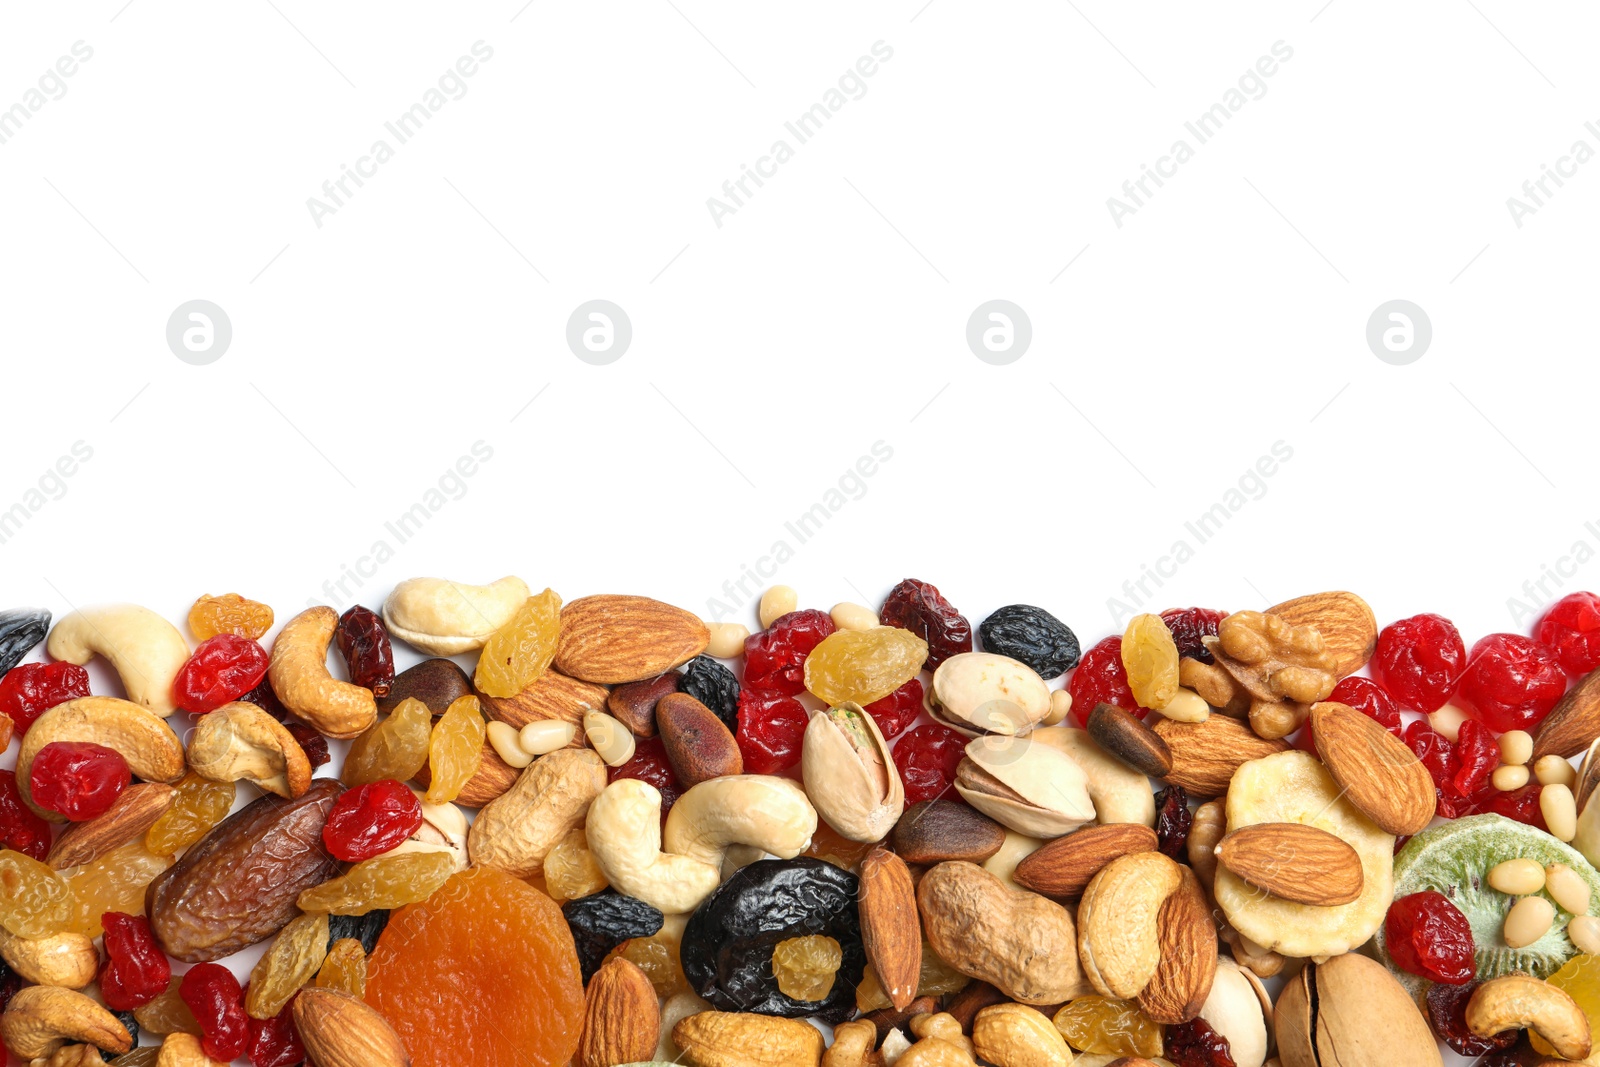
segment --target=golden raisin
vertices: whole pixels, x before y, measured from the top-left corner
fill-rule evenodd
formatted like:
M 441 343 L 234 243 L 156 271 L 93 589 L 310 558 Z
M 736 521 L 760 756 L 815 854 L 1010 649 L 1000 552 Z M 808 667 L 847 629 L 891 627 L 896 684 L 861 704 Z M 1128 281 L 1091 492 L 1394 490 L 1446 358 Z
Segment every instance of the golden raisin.
M 68 883 L 47 865 L 22 853 L 7 849 L 0 852 L 0 925 L 13 934 L 27 938 L 48 937 L 69 927 L 72 913 L 72 896 Z M 142 904 L 136 911 L 142 912 Z
M 486 725 L 476 695 L 467 695 L 453 701 L 433 729 L 429 743 L 427 760 L 431 777 L 426 796 L 428 803 L 453 802 L 466 784 L 478 770 L 486 738 Z
M 298 898 L 298 906 L 305 912 L 324 912 L 340 915 L 364 915 L 376 909 L 392 909 L 425 900 L 447 881 L 455 869 L 453 857 L 440 851 L 382 856 L 358 863 L 341 877 L 303 891 Z
M 1163 1047 L 1163 1028 L 1141 1012 L 1135 1002 L 1109 998 L 1097 995 L 1088 995 L 1074 1000 L 1055 1014 L 1053 1022 L 1071 1048 L 1080 1052 L 1151 1058 L 1162 1055 Z
M 803 1001 L 821 1001 L 832 991 L 837 971 L 842 962 L 842 948 L 836 939 L 823 935 L 808 935 L 781 941 L 774 947 L 772 959 L 773 972 L 780 992 L 792 999 Z
M 317 974 L 328 951 L 329 921 L 326 913 L 300 914 L 285 926 L 255 965 L 250 976 L 245 1005 L 247 1012 L 253 1019 L 264 1020 L 274 1018 L 298 991 Z
M 328 952 L 327 957 L 316 977 L 317 987 L 340 989 L 359 998 L 364 997 L 367 974 L 367 958 L 361 942 L 353 938 L 341 938 L 335 942 Z
M 688 920 L 688 915 L 670 915 L 665 917 L 662 929 L 650 937 L 629 939 L 616 952 L 640 967 L 649 978 L 658 996 L 665 998 L 690 989 L 681 966 L 679 950 L 682 935 Z
M 233 634 L 257 641 L 273 626 L 274 614 L 270 606 L 244 597 L 234 592 L 218 596 L 202 595 L 191 608 L 188 617 L 189 628 L 197 640 L 203 641 L 222 633 Z
M 229 815 L 236 793 L 235 783 L 208 780 L 191 771 L 175 785 L 176 792 L 174 804 L 157 819 L 146 834 L 145 843 L 149 851 L 158 855 L 173 856 L 192 845 Z
M 1125 631 L 1121 647 L 1121 657 L 1127 676 L 1129 689 L 1141 707 L 1163 709 L 1178 692 L 1179 657 L 1175 641 L 1164 620 L 1158 615 L 1146 613 L 1132 617 Z
M 102 934 L 101 916 L 106 912 L 113 911 L 137 915 L 145 912 L 146 886 L 173 863 L 171 857 L 156 854 L 148 849 L 143 841 L 135 840 L 86 864 L 65 872 L 73 901 L 72 914 L 65 927 L 93 938 Z
M 918 674 L 927 656 L 927 643 L 907 630 L 889 625 L 866 630 L 839 630 L 825 638 L 804 661 L 805 689 L 831 705 L 852 701 L 864 706 L 889 695 Z
M 554 657 L 560 637 L 561 598 L 548 588 L 541 593 L 526 600 L 511 620 L 494 633 L 484 645 L 475 671 L 474 684 L 480 692 L 491 697 L 504 698 L 516 696 L 540 677 Z
M 404 782 L 414 778 L 428 758 L 433 719 L 431 711 L 422 700 L 407 697 L 381 722 L 377 723 L 352 741 L 341 775 L 345 784 L 354 787 L 386 779 Z
M 148 1003 L 136 1009 L 134 1013 L 139 1026 L 150 1033 L 163 1036 L 172 1033 L 185 1033 L 199 1036 L 202 1032 L 198 1022 L 179 994 L 181 975 L 174 975 L 165 991 Z
M 970 983 L 971 979 L 953 968 L 934 952 L 928 942 L 923 941 L 917 996 L 939 997 L 962 990 Z M 863 1013 L 893 1006 L 876 972 L 869 963 L 865 970 L 862 982 L 857 986 L 857 1007 Z
M 608 887 L 608 881 L 588 848 L 585 832 L 581 827 L 571 831 L 551 849 L 544 860 L 543 873 L 546 892 L 558 903 L 591 895 Z

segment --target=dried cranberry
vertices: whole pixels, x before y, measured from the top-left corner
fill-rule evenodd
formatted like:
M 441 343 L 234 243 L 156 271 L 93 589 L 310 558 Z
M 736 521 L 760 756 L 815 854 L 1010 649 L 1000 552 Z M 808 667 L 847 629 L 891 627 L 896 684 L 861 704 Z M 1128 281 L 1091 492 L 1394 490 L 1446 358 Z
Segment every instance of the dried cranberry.
M 24 735 L 35 720 L 47 710 L 65 701 L 90 695 L 90 677 L 83 667 L 61 661 L 45 664 L 33 663 L 16 666 L 0 678 L 0 712 L 11 718 L 18 736 Z
M 1180 785 L 1170 785 L 1155 794 L 1155 802 L 1157 809 L 1156 831 L 1158 835 L 1158 850 L 1172 859 L 1181 859 L 1187 856 L 1187 840 L 1193 821 L 1186 791 Z
M 179 987 L 180 998 L 187 1005 L 202 1029 L 202 1047 L 205 1054 L 213 1059 L 229 1062 L 243 1055 L 249 1041 L 248 1017 L 245 1010 L 242 990 L 236 977 L 226 968 L 218 964 L 206 962 L 197 964 L 184 974 Z
M 1455 752 L 1459 766 L 1453 780 L 1456 794 L 1471 797 L 1488 783 L 1491 775 L 1500 762 L 1500 750 L 1492 732 L 1479 721 L 1468 719 L 1461 722 L 1455 746 Z
M 166 990 L 171 977 L 170 963 L 154 940 L 148 920 L 144 916 L 105 911 L 101 917 L 104 934 L 104 946 L 107 958 L 99 973 L 100 990 L 107 1005 L 114 1011 L 131 1011 L 148 1003 Z
M 297 992 L 276 1016 L 266 1020 L 258 1020 L 252 1017 L 248 1020 L 249 1036 L 246 1054 L 252 1067 L 292 1067 L 305 1062 L 306 1056 L 303 1045 L 294 1024 L 292 1012 Z
M 746 773 L 774 774 L 795 766 L 801 758 L 803 735 L 810 719 L 805 707 L 793 697 L 744 688 L 739 695 L 736 738 Z
M 1389 624 L 1380 632 L 1370 667 L 1373 677 L 1403 706 L 1422 713 L 1431 713 L 1446 703 L 1454 692 L 1467 661 L 1466 651 L 1458 630 L 1449 620 L 1436 614 L 1421 614 Z
M 1229 613 L 1210 609 L 1192 607 L 1183 609 L 1169 609 L 1161 613 L 1161 617 L 1166 624 L 1176 643 L 1180 658 L 1192 658 L 1207 664 L 1214 664 L 1214 655 L 1203 644 L 1203 637 L 1218 635 L 1221 620 Z
M 358 862 L 379 856 L 406 841 L 423 823 L 422 807 L 412 790 L 394 779 L 385 779 L 347 790 L 339 796 L 328 816 L 322 831 L 323 841 L 329 853 L 342 861 Z
M 658 737 L 637 740 L 634 756 L 627 762 L 610 770 L 608 780 L 612 782 L 626 778 L 638 779 L 655 787 L 662 794 L 662 814 L 663 820 L 671 807 L 684 791 L 667 757 L 664 742 Z
M 1201 1018 L 1196 1018 L 1190 1022 L 1167 1027 L 1165 1042 L 1165 1058 L 1180 1067 L 1236 1067 L 1228 1041 Z
M 1471 926 L 1464 914 L 1442 893 L 1430 890 L 1399 897 L 1390 905 L 1385 922 L 1388 951 L 1395 964 L 1407 972 L 1438 982 L 1457 985 L 1471 981 L 1476 973 L 1475 948 Z
M 1121 656 L 1122 637 L 1110 636 L 1099 642 L 1084 655 L 1068 681 L 1067 689 L 1072 699 L 1072 716 L 1080 727 L 1086 727 L 1089 713 L 1100 703 L 1111 703 L 1143 719 L 1149 711 L 1139 706 L 1130 689 Z
M 1465 1016 L 1467 1004 L 1480 983 L 1470 982 L 1463 984 L 1433 984 L 1426 993 L 1426 1006 L 1428 1018 L 1434 1032 L 1447 1043 L 1452 1050 L 1464 1056 L 1476 1058 L 1507 1049 L 1516 1043 L 1520 1033 L 1515 1027 L 1489 1038 L 1478 1037 L 1467 1025 Z M 1477 1067 L 1485 1067 L 1481 1061 Z
M 1445 818 L 1455 818 L 1468 813 L 1471 798 L 1458 794 L 1455 789 L 1455 778 L 1460 769 L 1460 762 L 1450 741 L 1424 721 L 1418 720 L 1405 729 L 1404 740 L 1428 771 L 1436 789 L 1438 815 Z
M 904 579 L 891 590 L 880 611 L 880 618 L 883 624 L 906 629 L 927 642 L 929 651 L 925 666 L 932 671 L 949 657 L 973 650 L 972 628 L 969 621 L 954 608 L 932 584 L 914 579 Z
M 337 630 L 337 646 L 347 665 L 352 683 L 369 689 L 378 697 L 387 696 L 395 677 L 391 642 L 381 618 L 367 607 L 357 605 L 350 608 L 340 617 Z
M 173 684 L 173 692 L 179 707 L 192 713 L 207 713 L 248 693 L 260 683 L 269 665 L 268 653 L 256 641 L 231 633 L 222 633 L 203 641 L 179 671 Z
M 41 861 L 46 859 L 52 843 L 51 824 L 39 816 L 23 801 L 13 771 L 0 770 L 0 846 L 14 850 Z
M 904 733 L 893 746 L 892 755 L 901 775 L 907 805 L 943 797 L 948 792 L 955 778 L 956 769 L 964 756 L 968 738 L 941 724 L 926 724 Z M 956 795 L 950 795 L 949 800 L 960 800 Z
M 1539 643 L 1552 649 L 1566 672 L 1574 676 L 1584 675 L 1600 665 L 1600 597 L 1591 592 L 1576 592 L 1563 597 L 1550 606 L 1535 626 L 1534 635 Z
M 804 690 L 804 663 L 807 656 L 825 638 L 835 632 L 836 626 L 828 613 L 815 609 L 802 609 L 782 616 L 768 629 L 751 635 L 746 639 L 744 684 L 748 687 L 785 696 L 793 696 Z
M 76 822 L 92 819 L 108 810 L 131 782 L 131 773 L 127 762 L 118 751 L 93 743 L 64 741 L 48 743 L 36 754 L 30 768 L 29 783 L 31 795 L 36 804 Z
M 1368 678 L 1349 676 L 1339 681 L 1328 697 L 1329 701 L 1343 704 L 1361 712 L 1381 725 L 1398 739 L 1404 739 L 1404 724 L 1398 707 L 1386 691 Z M 1299 746 L 1307 752 L 1315 752 L 1313 729 L 1308 718 L 1301 732 Z
M 1497 732 L 1531 729 L 1544 719 L 1566 691 L 1567 677 L 1554 652 L 1529 638 L 1510 633 L 1496 633 L 1481 638 L 1473 647 L 1456 693 L 1455 703 Z
M 1537 828 L 1542 831 L 1549 832 L 1539 801 L 1542 784 L 1530 783 L 1520 788 L 1510 791 L 1499 791 L 1491 785 L 1482 790 L 1475 799 L 1470 812 L 1475 814 L 1494 813 Z
M 285 723 L 286 729 L 301 747 L 314 770 L 330 762 L 331 758 L 326 738 L 312 727 L 298 721 L 291 720 Z
M 920 679 L 913 678 L 889 695 L 865 706 L 865 710 L 872 716 L 886 740 L 891 740 L 906 730 L 923 710 L 924 690 Z

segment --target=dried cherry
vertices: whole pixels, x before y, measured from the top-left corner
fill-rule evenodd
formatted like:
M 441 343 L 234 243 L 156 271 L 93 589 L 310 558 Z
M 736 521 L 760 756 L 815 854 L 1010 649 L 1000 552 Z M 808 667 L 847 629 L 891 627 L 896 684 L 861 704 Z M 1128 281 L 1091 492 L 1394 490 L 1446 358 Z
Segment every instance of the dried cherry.
M 286 728 L 303 750 L 313 770 L 330 762 L 331 757 L 326 738 L 312 727 L 295 720 L 291 720 L 284 723 Z
M 1044 678 L 1053 678 L 1073 668 L 1080 658 L 1080 644 L 1072 630 L 1048 611 L 1031 605 L 1013 604 L 996 609 L 980 624 L 978 632 L 985 651 L 1006 656 L 1024 663 Z
M 1399 897 L 1390 905 L 1385 922 L 1388 951 L 1395 965 L 1408 972 L 1440 983 L 1459 985 L 1471 981 L 1476 974 L 1475 944 L 1470 923 L 1464 914 L 1442 893 L 1430 890 Z
M 1397 702 L 1411 710 L 1426 714 L 1437 710 L 1450 699 L 1467 664 L 1466 650 L 1458 630 L 1449 620 L 1437 614 L 1425 613 L 1391 623 L 1380 632 L 1370 664 L 1372 676 Z
M 90 695 L 90 678 L 84 667 L 61 661 L 45 664 L 33 663 L 17 666 L 0 678 L 0 711 L 12 720 L 17 736 L 23 735 L 44 712 L 65 701 Z
M 1498 814 L 1548 832 L 1548 828 L 1539 801 L 1542 785 L 1534 781 L 1520 788 L 1510 791 L 1501 791 L 1490 785 L 1484 788 L 1475 798 L 1470 810 L 1462 813 L 1480 814 L 1489 813 Z
M 215 963 L 205 962 L 194 965 L 183 975 L 179 989 L 180 997 L 194 1015 L 202 1030 L 202 1047 L 206 1055 L 214 1059 L 230 1062 L 244 1054 L 249 1041 L 249 1027 L 240 982 L 227 968 Z
M 1464 710 L 1497 732 L 1531 729 L 1545 718 L 1566 690 L 1567 676 L 1554 652 L 1529 638 L 1516 634 L 1498 633 L 1485 636 L 1474 644 L 1455 696 L 1455 702 Z
M 682 794 L 684 790 L 667 756 L 664 743 L 660 737 L 637 739 L 634 756 L 625 763 L 610 770 L 608 777 L 609 783 L 626 778 L 638 779 L 655 787 L 662 795 L 662 815 L 663 821 L 671 807 Z
M 1551 605 L 1537 623 L 1534 632 L 1536 640 L 1554 651 L 1563 668 L 1569 675 L 1580 676 L 1600 666 L 1600 596 L 1588 591 L 1573 593 L 1561 598 Z
M 52 843 L 51 824 L 37 814 L 23 801 L 13 771 L 0 770 L 0 847 L 11 849 L 40 861 L 47 857 Z
M 912 678 L 892 693 L 865 706 L 865 710 L 872 716 L 886 740 L 891 740 L 903 733 L 923 710 L 924 690 L 920 679 Z
M 970 624 L 931 583 L 909 578 L 902 581 L 891 590 L 879 613 L 882 624 L 903 628 L 922 638 L 929 645 L 925 669 L 934 670 L 949 657 L 973 650 L 972 628 Z
M 101 914 L 106 960 L 99 973 L 100 990 L 106 1005 L 115 1011 L 131 1011 L 148 1003 L 165 991 L 171 979 L 170 963 L 155 942 L 147 918 L 114 911 Z
M 242 697 L 256 687 L 265 676 L 269 665 L 269 656 L 258 642 L 230 633 L 221 633 L 202 642 L 179 671 L 173 683 L 173 694 L 180 708 L 191 713 L 206 713 Z
M 306 1061 L 306 1054 L 294 1022 L 292 1013 L 297 992 L 274 1017 L 264 1020 L 248 1019 L 248 1042 L 246 1054 L 252 1067 L 293 1067 Z
M 52 616 L 47 609 L 8 609 L 0 613 L 0 675 L 8 672 L 45 637 L 49 629 Z
M 947 726 L 932 722 L 903 733 L 891 750 L 901 776 L 907 805 L 943 797 L 948 793 L 955 778 L 956 768 L 964 757 L 968 738 Z M 960 799 L 952 793 L 947 799 L 955 802 Z
M 1203 643 L 1203 638 L 1217 636 L 1221 620 L 1229 613 L 1212 609 L 1192 607 L 1181 609 L 1168 609 L 1160 614 L 1171 633 L 1181 658 L 1191 658 L 1207 664 L 1214 664 L 1214 655 Z
M 599 892 L 564 903 L 561 907 L 575 943 L 583 981 L 586 985 L 611 951 L 629 939 L 651 937 L 660 931 L 664 923 L 663 912 L 642 901 L 608 888 Z
M 76 822 L 92 819 L 108 810 L 131 782 L 131 772 L 125 758 L 115 750 L 90 742 L 63 741 L 48 743 L 39 750 L 30 767 L 29 785 L 31 794 L 36 804 Z
M 1454 780 L 1460 769 L 1460 762 L 1450 741 L 1431 727 L 1424 719 L 1410 724 L 1405 730 L 1404 741 L 1427 770 L 1435 785 L 1437 800 L 1437 814 L 1445 818 L 1456 818 L 1469 813 L 1471 798 L 1457 793 Z
M 1072 715 L 1078 726 L 1086 727 L 1089 713 L 1100 703 L 1112 704 L 1142 719 L 1148 714 L 1148 709 L 1140 707 L 1131 690 L 1121 656 L 1122 636 L 1114 635 L 1102 640 L 1085 653 L 1068 682 L 1067 689 L 1072 698 Z
M 1471 1031 L 1466 1022 L 1466 1007 L 1479 983 L 1470 981 L 1463 984 L 1436 983 L 1429 987 L 1426 994 L 1426 1011 L 1432 1029 L 1453 1050 L 1461 1055 L 1477 1059 L 1490 1053 L 1509 1049 L 1518 1039 L 1520 1031 L 1514 1028 L 1488 1038 L 1479 1037 Z
M 1470 798 L 1488 784 L 1491 775 L 1499 765 L 1501 756 L 1499 747 L 1492 732 L 1479 721 L 1468 719 L 1461 722 L 1455 746 L 1455 752 L 1459 767 L 1453 779 L 1456 794 Z
M 1188 806 L 1188 795 L 1182 786 L 1174 784 L 1164 788 L 1155 794 L 1157 813 L 1156 829 L 1159 851 L 1171 858 L 1186 862 L 1187 850 L 1187 840 L 1193 821 L 1193 816 Z
M 746 639 L 744 681 L 746 687 L 792 697 L 804 690 L 804 661 L 813 649 L 837 629 L 829 613 L 814 609 L 802 609 L 787 614 L 774 621 L 770 628 L 751 635 Z
M 343 861 L 358 862 L 382 855 L 406 841 L 423 823 L 422 805 L 410 788 L 393 779 L 384 779 L 347 790 L 338 797 L 322 829 L 322 839 L 330 854 Z
M 347 665 L 352 683 L 370 690 L 378 697 L 387 695 L 394 682 L 395 674 L 391 642 L 381 617 L 364 606 L 354 605 L 340 617 L 336 633 L 337 646 Z
M 1398 706 L 1383 688 L 1369 679 L 1357 676 L 1348 676 L 1338 682 L 1327 699 L 1332 702 L 1341 703 L 1363 713 L 1378 723 L 1400 740 L 1404 740 L 1404 726 Z M 1308 717 L 1299 735 L 1298 746 L 1308 752 L 1315 753 L 1314 736 L 1311 722 Z
M 1228 1041 L 1200 1017 L 1189 1022 L 1167 1027 L 1166 1032 L 1165 1057 L 1178 1067 L 1236 1067 Z
M 680 668 L 681 676 L 678 682 L 679 691 L 692 696 L 709 709 L 733 732 L 738 728 L 737 714 L 740 706 L 740 686 L 734 674 L 725 666 L 709 656 L 702 655 L 696 657 Z
M 774 774 L 795 766 L 801 758 L 803 736 L 809 721 L 809 713 L 799 701 L 792 697 L 745 688 L 740 694 L 735 737 L 739 747 L 745 773 Z

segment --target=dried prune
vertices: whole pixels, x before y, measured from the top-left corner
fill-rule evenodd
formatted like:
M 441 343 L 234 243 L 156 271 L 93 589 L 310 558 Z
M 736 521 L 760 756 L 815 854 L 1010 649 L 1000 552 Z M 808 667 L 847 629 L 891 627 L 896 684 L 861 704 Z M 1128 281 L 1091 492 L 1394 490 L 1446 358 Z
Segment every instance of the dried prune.
M 1187 840 L 1193 821 L 1193 816 L 1188 806 L 1187 792 L 1180 786 L 1175 784 L 1162 789 L 1154 795 L 1157 812 L 1156 827 L 1159 851 L 1171 858 L 1182 860 L 1187 854 Z
M 866 965 L 856 904 L 860 884 L 857 876 L 819 859 L 762 860 L 739 869 L 701 904 L 686 925 L 680 952 L 684 972 L 693 990 L 720 1010 L 752 1012 L 793 1018 L 813 1016 L 830 1023 L 840 1022 L 855 1012 L 855 991 Z M 823 1001 L 797 1001 L 781 993 L 772 966 L 773 951 L 780 942 L 808 935 L 827 935 L 841 946 L 841 961 L 832 990 Z
M 681 677 L 678 683 L 679 691 L 694 697 L 713 712 L 731 732 L 737 731 L 740 688 L 735 675 L 725 666 L 709 656 L 702 655 L 695 658 L 681 668 Z
M 586 985 L 610 952 L 627 940 L 652 936 L 661 930 L 664 920 L 663 913 L 651 905 L 608 888 L 598 893 L 566 902 L 561 909 L 571 931 L 576 948 L 583 981 Z
M 880 617 L 883 624 L 903 628 L 924 639 L 929 647 L 925 668 L 933 670 L 950 657 L 974 649 L 970 622 L 954 608 L 932 584 L 914 579 L 905 579 L 893 588 L 882 606 Z
M 984 650 L 1015 659 L 1025 664 L 1045 678 L 1055 677 L 1074 667 L 1080 658 L 1080 645 L 1073 631 L 1048 611 L 1031 605 L 1015 604 L 998 608 L 979 625 L 979 634 Z
M 7 672 L 43 640 L 49 629 L 52 616 L 47 609 L 10 609 L 0 613 L 0 674 Z
M 370 954 L 374 949 L 380 936 L 389 922 L 390 913 L 389 909 L 375 909 L 363 915 L 329 915 L 329 949 L 337 941 L 343 939 L 354 939 L 360 942 L 366 953 Z
M 340 618 L 336 635 L 337 645 L 348 667 L 351 681 L 370 690 L 378 697 L 388 694 L 395 678 L 391 641 L 380 616 L 364 606 L 356 605 L 347 610 Z

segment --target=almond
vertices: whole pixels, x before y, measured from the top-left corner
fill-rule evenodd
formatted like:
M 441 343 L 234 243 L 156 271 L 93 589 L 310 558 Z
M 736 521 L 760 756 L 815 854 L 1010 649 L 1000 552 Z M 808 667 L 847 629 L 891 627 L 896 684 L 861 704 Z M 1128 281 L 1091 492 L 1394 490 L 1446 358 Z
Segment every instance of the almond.
M 608 696 L 608 687 L 585 682 L 548 668 L 535 682 L 513 697 L 497 698 L 479 695 L 484 712 L 490 717 L 519 729 L 530 722 L 554 719 L 570 723 L 577 729 L 572 747 L 583 747 L 582 719 L 586 711 L 605 709 Z
M 656 707 L 656 724 L 668 758 L 683 786 L 687 788 L 714 778 L 743 773 L 742 756 L 735 738 L 714 712 L 692 696 L 682 693 L 673 693 L 661 698 Z
M 1567 759 L 1584 751 L 1600 736 L 1600 668 L 1586 675 L 1561 698 L 1539 727 L 1535 735 L 1535 747 L 1530 762 L 1535 762 L 1542 756 L 1554 754 Z
M 1217 969 L 1217 932 L 1206 894 L 1194 872 L 1183 866 L 1180 886 L 1163 904 L 1158 917 L 1158 938 L 1162 956 L 1154 975 L 1138 996 L 1140 1007 L 1147 1016 L 1159 1023 L 1174 1025 L 1190 1021 L 1197 1016 L 1210 993 Z
M 820 1062 L 824 1045 L 821 1032 L 806 1022 L 761 1014 L 708 1011 L 690 1016 L 677 1023 L 672 1032 L 673 1041 L 696 1067 L 816 1067 Z
M 1363 713 L 1336 702 L 1322 702 L 1312 705 L 1310 722 L 1319 756 L 1350 801 L 1386 832 L 1400 836 L 1415 834 L 1426 827 L 1434 815 L 1437 797 L 1430 774 L 1407 745 Z
M 1225 836 L 1217 847 L 1218 862 L 1250 885 L 1284 899 L 1302 904 L 1327 907 L 1348 904 L 1360 898 L 1364 882 L 1360 858 L 1352 846 L 1329 832 L 1310 825 L 1295 823 L 1262 823 L 1241 828 Z
M 572 1061 L 573 1067 L 613 1067 L 652 1059 L 659 1039 L 660 1021 L 660 1003 L 648 976 L 632 961 L 619 956 L 613 958 L 598 970 L 591 979 L 585 998 L 585 1013 L 577 1051 Z
M 1174 763 L 1164 780 L 1181 786 L 1195 799 L 1204 800 L 1224 795 L 1235 770 L 1246 762 L 1287 750 L 1291 746 L 1284 740 L 1263 740 L 1239 720 L 1223 715 L 1212 715 L 1197 724 L 1164 719 L 1152 729 L 1168 744 Z
M 1094 876 L 1104 867 L 1121 856 L 1156 850 L 1158 841 L 1155 831 L 1146 826 L 1131 823 L 1087 826 L 1048 842 L 1024 858 L 1014 870 L 1013 879 L 1018 885 L 1051 898 L 1064 899 L 1080 897 Z
M 466 807 L 481 808 L 508 791 L 516 782 L 521 771 L 508 765 L 486 740 L 483 746 L 477 771 L 468 780 L 454 802 Z M 431 768 L 425 763 L 414 777 L 416 782 L 425 790 L 431 783 Z
M 709 642 L 709 630 L 694 614 L 649 598 L 636 596 L 599 595 L 581 598 L 566 605 L 561 614 L 562 628 L 555 660 L 556 669 L 572 677 L 593 683 L 618 684 L 660 675 L 704 652 Z
M 70 824 L 54 841 L 46 861 L 53 869 L 62 870 L 88 863 L 123 845 L 144 835 L 155 821 L 173 805 L 177 794 L 172 786 L 159 783 L 140 783 L 127 787 L 107 811 L 92 820 Z
M 637 737 L 646 738 L 655 736 L 657 731 L 655 716 L 656 706 L 662 697 L 678 691 L 680 676 L 675 672 L 669 672 L 660 676 L 614 687 L 606 700 L 606 709 Z
M 1356 594 L 1343 591 L 1333 591 L 1298 597 L 1266 609 L 1268 613 L 1277 616 L 1295 626 L 1312 626 L 1322 635 L 1327 649 L 1337 661 L 1334 671 L 1340 678 L 1349 675 L 1365 664 L 1373 654 L 1378 633 L 1375 617 L 1369 605 Z
M 1166 742 L 1142 721 L 1112 704 L 1100 703 L 1090 712 L 1086 725 L 1091 738 L 1109 754 L 1130 767 L 1150 777 L 1160 778 L 1166 775 L 1172 768 L 1172 754 Z
M 396 1032 L 378 1012 L 351 994 L 330 988 L 309 986 L 300 991 L 293 1003 L 294 1023 L 309 1056 L 321 1067 L 410 1067 L 412 1061 Z
M 903 1010 L 915 999 L 920 978 L 921 958 L 921 930 L 912 878 L 906 862 L 899 856 L 879 846 L 865 857 L 860 865 L 859 922 L 866 955 L 895 1008 Z

